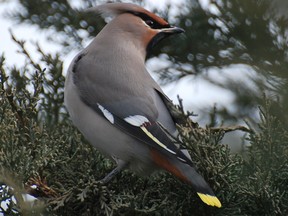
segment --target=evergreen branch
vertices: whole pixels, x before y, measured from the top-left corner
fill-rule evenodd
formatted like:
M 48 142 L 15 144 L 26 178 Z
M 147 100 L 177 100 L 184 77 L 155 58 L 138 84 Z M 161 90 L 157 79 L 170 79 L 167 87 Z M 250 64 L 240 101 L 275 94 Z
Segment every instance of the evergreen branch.
M 235 125 L 237 126 L 220 127 L 216 128 L 217 127 L 208 128 L 213 132 L 219 132 L 224 131 L 226 133 L 239 130 L 240 131 L 251 133 L 254 133 L 253 130 L 250 129 L 244 126 L 238 125 L 239 126 Z
M 6 90 L 5 91 L 6 94 L 5 94 L 8 101 L 11 107 L 13 112 L 16 116 L 20 123 L 20 128 L 25 128 L 23 127 L 27 124 L 25 124 L 26 121 L 24 116 L 23 115 L 23 110 L 18 107 L 15 103 L 14 98 L 14 94 L 10 91 L 12 90 L 8 89 Z
M 5 90 L 4 84 L 8 78 L 8 76 L 6 76 L 6 73 L 4 68 L 3 68 L 5 60 L 5 59 L 4 55 L 1 55 L 0 60 L 0 79 L 2 92 L 0 93 L 3 94 L 1 93 L 6 91 Z
M 39 71 L 43 71 L 43 70 L 39 64 L 34 61 L 29 53 L 25 47 L 25 41 L 18 40 L 14 35 L 12 32 L 11 28 L 9 31 L 10 31 L 11 36 L 12 40 L 18 44 L 20 48 L 20 53 L 24 54 L 27 58 L 29 62 L 35 69 Z
M 23 197 L 23 194 L 25 194 L 25 190 L 20 186 L 21 184 L 12 174 L 6 170 L 4 170 L 3 167 L 0 171 L 0 183 L 6 185 L 9 189 L 9 193 L 11 193 L 11 199 L 12 197 L 15 199 L 14 203 L 18 207 L 14 208 L 13 209 L 14 212 L 15 210 L 21 215 L 32 215 L 30 214 L 33 210 L 35 213 L 36 208 L 30 205 L 30 203 L 26 202 Z M 40 205 L 38 206 L 41 208 L 44 206 Z M 13 198 L 9 201 L 12 202 L 13 202 Z M 4 210 L 4 213 L 8 211 Z

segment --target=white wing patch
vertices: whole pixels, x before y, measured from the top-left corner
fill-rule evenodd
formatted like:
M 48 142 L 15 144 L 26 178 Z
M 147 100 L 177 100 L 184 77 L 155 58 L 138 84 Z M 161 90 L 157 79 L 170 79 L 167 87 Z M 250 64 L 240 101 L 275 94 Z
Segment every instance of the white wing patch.
M 149 123 L 149 121 L 145 116 L 139 115 L 135 115 L 133 116 L 129 116 L 123 119 L 126 121 L 126 122 L 134 126 L 139 127 L 140 127 L 142 131 L 156 143 L 164 149 L 173 154 L 176 155 L 176 154 L 177 153 L 170 149 L 165 145 L 161 142 L 151 133 L 143 126 L 145 123 Z M 99 104 L 97 104 L 99 108 L 102 112 L 105 117 L 113 124 L 114 124 L 114 119 L 113 115 L 109 111 Z M 182 160 L 184 161 L 183 158 Z
M 135 115 L 133 116 L 129 116 L 123 119 L 128 123 L 131 124 L 131 125 L 139 127 L 143 125 L 145 123 L 150 121 L 144 116 L 139 115 Z
M 108 120 L 113 124 L 114 124 L 114 118 L 112 114 L 106 109 L 104 107 L 97 103 L 97 104 L 99 108 L 102 112 L 103 114 L 106 118 Z
M 154 136 L 143 126 L 141 127 L 140 127 L 145 133 L 147 136 L 148 136 L 155 142 L 160 146 L 166 150 L 173 154 L 175 154 L 177 153 L 171 150 L 172 149 L 167 148 L 167 146 L 162 143 Z

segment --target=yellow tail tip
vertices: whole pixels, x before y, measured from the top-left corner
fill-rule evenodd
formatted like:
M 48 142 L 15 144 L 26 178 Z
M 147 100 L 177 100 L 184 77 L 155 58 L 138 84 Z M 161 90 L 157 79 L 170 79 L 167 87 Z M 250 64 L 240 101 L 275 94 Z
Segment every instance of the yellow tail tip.
M 220 208 L 222 207 L 221 203 L 217 197 L 215 196 L 209 195 L 207 194 L 197 193 L 199 197 L 200 197 L 202 201 L 208 205 L 213 206 Z

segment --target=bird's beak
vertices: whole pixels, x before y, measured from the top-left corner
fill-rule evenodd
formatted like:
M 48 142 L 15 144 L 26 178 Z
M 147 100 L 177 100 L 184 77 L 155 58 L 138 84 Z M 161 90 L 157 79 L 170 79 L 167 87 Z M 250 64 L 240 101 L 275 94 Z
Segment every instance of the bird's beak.
M 166 28 L 157 29 L 153 29 L 153 31 L 157 32 L 147 47 L 147 50 L 149 50 L 155 46 L 158 43 L 165 38 L 170 36 L 171 35 L 185 32 L 184 29 L 178 27 L 172 26 L 170 26 Z
M 160 29 L 160 32 L 167 34 L 173 34 L 184 33 L 185 31 L 184 29 L 174 26 L 172 26 L 168 28 L 164 28 Z

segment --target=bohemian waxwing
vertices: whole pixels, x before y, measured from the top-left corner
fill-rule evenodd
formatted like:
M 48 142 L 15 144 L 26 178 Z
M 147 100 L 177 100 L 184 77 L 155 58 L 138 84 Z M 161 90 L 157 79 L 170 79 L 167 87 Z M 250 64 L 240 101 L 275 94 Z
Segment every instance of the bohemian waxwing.
M 88 9 L 89 12 L 102 14 L 113 18 L 100 32 L 88 46 L 76 56 L 69 67 L 65 85 L 65 103 L 73 122 L 89 142 L 101 152 L 116 161 L 117 167 L 101 181 L 106 182 L 123 169 L 128 168 L 136 172 L 145 174 L 150 173 L 158 168 L 162 168 L 178 177 L 193 186 L 203 202 L 212 206 L 221 207 L 221 203 L 214 194 L 212 190 L 205 181 L 196 171 L 187 150 L 178 148 L 175 144 L 173 138 L 170 134 L 177 134 L 175 124 L 167 107 L 169 101 L 157 83 L 151 78 L 145 66 L 145 59 L 148 51 L 164 37 L 185 31 L 183 29 L 169 25 L 166 21 L 154 14 L 136 5 L 127 3 L 110 3 Z

